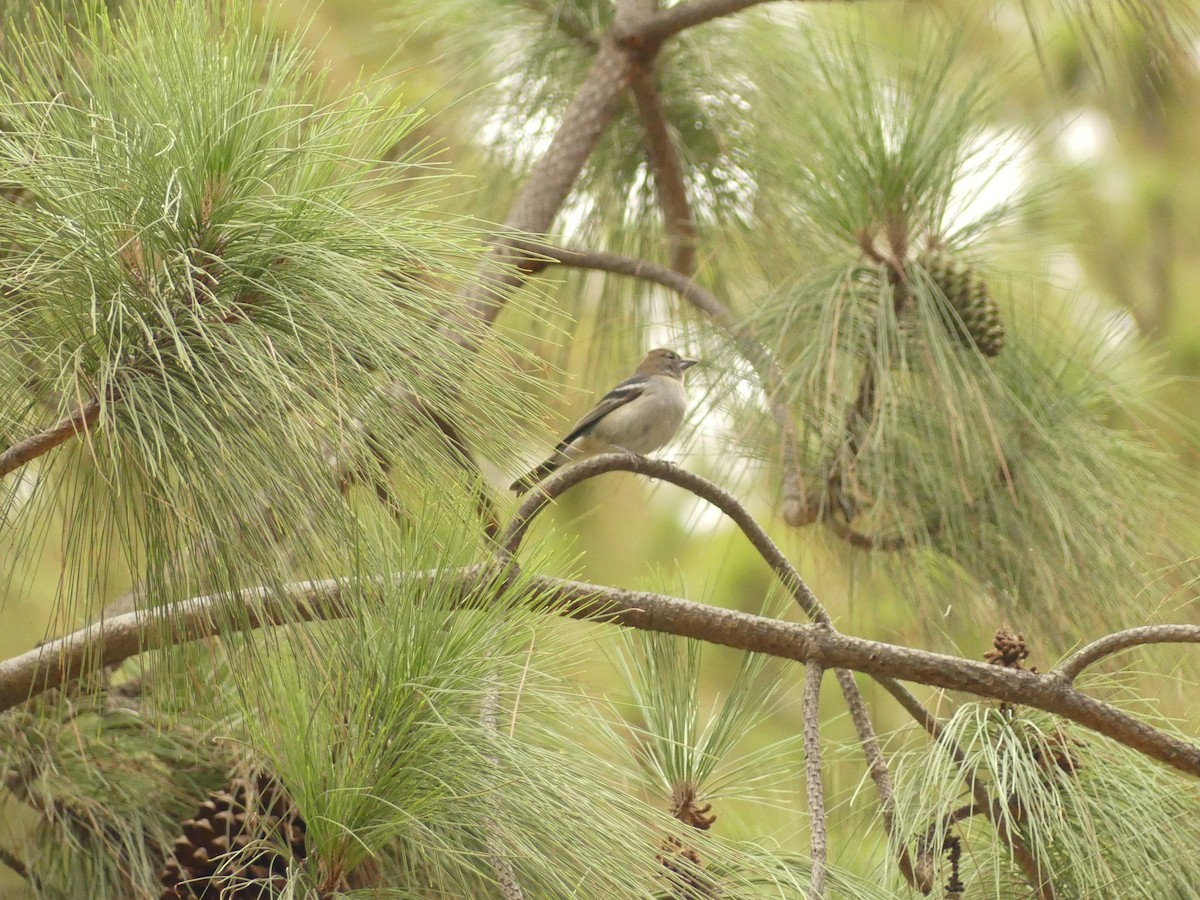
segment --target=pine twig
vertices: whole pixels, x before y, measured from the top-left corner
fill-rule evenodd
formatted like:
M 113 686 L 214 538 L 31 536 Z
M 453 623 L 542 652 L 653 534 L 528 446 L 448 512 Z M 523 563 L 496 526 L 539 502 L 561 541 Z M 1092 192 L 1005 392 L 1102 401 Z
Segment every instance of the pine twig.
M 988 818 L 1001 842 L 1008 848 L 1013 860 L 1022 871 L 1028 882 L 1037 892 L 1038 900 L 1055 900 L 1055 892 L 1048 879 L 1049 869 L 1040 862 L 1023 836 L 1008 829 L 1004 808 L 988 791 L 987 787 L 977 773 L 968 766 L 965 753 L 948 737 L 942 724 L 935 714 L 929 710 L 904 685 L 892 678 L 876 678 L 882 687 L 894 696 L 902 706 L 950 756 L 972 796 L 972 806 Z
M 506 900 L 524 900 L 525 896 L 500 839 L 495 819 L 489 816 L 484 820 L 483 825 L 485 833 L 484 840 L 487 850 L 489 862 L 496 876 L 498 885 Z M 498 736 L 499 680 L 494 673 L 489 677 L 481 703 L 479 716 L 481 725 L 490 738 Z M 493 768 L 498 764 L 495 758 L 488 758 Z
M 806 780 L 806 795 L 810 818 L 811 874 L 809 900 L 822 900 L 825 895 L 827 835 L 820 744 L 819 696 L 823 670 L 819 663 L 809 661 L 806 665 L 802 701 Z

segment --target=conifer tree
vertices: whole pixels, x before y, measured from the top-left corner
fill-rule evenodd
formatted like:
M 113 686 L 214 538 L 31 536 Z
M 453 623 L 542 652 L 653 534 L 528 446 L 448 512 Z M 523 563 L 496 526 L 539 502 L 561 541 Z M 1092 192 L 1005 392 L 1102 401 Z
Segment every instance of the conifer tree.
M 926 6 L 725 0 L 379 1 L 368 40 L 399 44 L 373 79 L 349 79 L 282 0 L 255 7 L 218 0 L 8 0 L 0 16 L 0 620 L 45 597 L 50 618 L 0 668 L 0 772 L 11 818 L 0 844 L 16 897 L 386 897 L 1189 897 L 1199 881 L 1200 745 L 1184 702 L 1195 659 L 1154 646 L 1196 643 L 1192 434 L 1163 406 L 1165 371 L 1135 330 L 1089 314 L 1079 286 L 1051 276 L 1055 254 L 1108 233 L 1071 231 L 1060 214 L 1085 173 L 1055 166 L 1050 120 L 1084 102 L 1152 112 L 1159 127 L 1196 92 L 1196 14 L 1185 2 Z M 565 467 L 516 502 L 500 490 L 591 397 L 568 388 L 570 374 L 604 385 L 648 347 L 666 342 L 698 356 L 682 465 L 615 451 Z M 1161 337 L 1173 308 L 1167 292 L 1129 306 L 1147 337 Z

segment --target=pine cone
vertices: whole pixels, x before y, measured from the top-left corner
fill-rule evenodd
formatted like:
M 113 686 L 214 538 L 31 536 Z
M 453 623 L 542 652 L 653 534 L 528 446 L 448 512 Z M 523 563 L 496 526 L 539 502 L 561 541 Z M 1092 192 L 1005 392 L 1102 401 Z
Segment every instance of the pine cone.
M 306 858 L 305 823 L 281 788 L 263 774 L 253 780 L 235 779 L 224 789 L 212 792 L 200 806 L 195 816 L 182 823 L 182 835 L 174 842 L 173 853 L 164 866 L 160 880 L 164 887 L 160 900 L 216 900 L 258 900 L 286 887 L 289 864 Z
M 974 345 L 985 356 L 994 357 L 1000 353 L 1005 344 L 1005 332 L 998 305 L 991 296 L 987 285 L 975 269 L 941 253 L 929 253 L 921 258 L 921 264 L 957 315 L 954 325 L 959 339 L 969 346 Z

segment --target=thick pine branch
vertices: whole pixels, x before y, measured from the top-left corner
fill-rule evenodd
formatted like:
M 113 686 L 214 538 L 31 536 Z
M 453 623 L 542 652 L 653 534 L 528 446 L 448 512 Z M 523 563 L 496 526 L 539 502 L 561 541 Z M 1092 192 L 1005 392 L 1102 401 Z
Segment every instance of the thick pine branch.
M 898 679 L 1033 707 L 1075 722 L 1190 775 L 1200 777 L 1200 747 L 1146 725 L 1116 707 L 1087 696 L 1061 678 L 841 634 L 826 625 L 801 625 L 662 595 L 535 576 L 529 579 L 530 598 L 551 610 L 575 618 L 604 621 L 621 626 L 670 634 L 805 663 L 814 660 L 826 668 L 843 668 L 883 679 Z M 343 617 L 362 601 L 351 582 L 330 580 L 299 583 L 280 593 L 264 588 L 252 588 L 228 594 L 194 598 L 148 612 L 128 614 L 88 627 L 0 664 L 0 712 L 85 673 L 92 667 L 117 664 L 139 653 L 195 639 L 273 625 Z M 493 564 L 452 570 L 380 576 L 374 582 L 451 584 L 462 604 L 478 604 L 485 590 L 501 590 L 506 580 Z M 666 480 L 680 471 L 668 463 L 622 454 L 610 454 L 582 461 L 552 476 L 580 481 L 606 472 L 628 471 Z
M 539 576 L 529 578 L 530 597 L 549 610 L 571 617 L 678 636 L 804 663 L 813 659 L 825 667 L 840 667 L 875 677 L 899 679 L 1036 708 L 1082 725 L 1187 774 L 1200 778 L 1200 747 L 1150 727 L 1113 706 L 1090 697 L 1054 677 L 846 635 L 818 625 L 792 623 L 669 596 Z M 296 583 L 280 594 L 265 587 L 190 599 L 147 612 L 126 614 L 83 629 L 0 663 L 0 712 L 102 666 L 118 664 L 141 653 L 199 639 L 277 625 L 340 618 L 360 608 L 362 600 L 349 581 L 327 580 Z M 450 584 L 463 606 L 478 606 L 483 591 L 501 583 L 492 567 L 473 566 L 460 569 L 389 576 L 393 584 Z M 607 464 L 614 457 L 596 457 Z
M 477 282 L 463 293 L 465 323 L 468 328 L 492 325 L 511 292 L 520 286 L 534 268 L 528 256 L 520 252 L 509 235 L 513 233 L 544 233 L 549 231 L 558 212 L 602 135 L 613 119 L 633 66 L 633 55 L 608 35 L 601 43 L 597 56 L 587 76 L 566 110 L 561 124 L 546 152 L 535 165 L 504 221 L 502 233 L 493 239 L 492 247 L 477 271 Z M 456 330 L 452 333 L 468 344 L 470 336 Z

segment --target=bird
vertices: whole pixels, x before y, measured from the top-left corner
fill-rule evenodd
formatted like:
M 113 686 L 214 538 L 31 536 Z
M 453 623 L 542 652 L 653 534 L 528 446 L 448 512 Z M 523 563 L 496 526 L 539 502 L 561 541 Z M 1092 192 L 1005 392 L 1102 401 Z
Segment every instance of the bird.
M 568 433 L 558 444 L 549 458 L 514 482 L 509 489 L 520 495 L 570 461 L 608 451 L 622 451 L 642 455 L 658 450 L 672 439 L 682 423 L 686 407 L 684 372 L 698 363 L 670 349 L 656 348 L 648 353 L 632 375 L 624 379 L 605 395 Z

